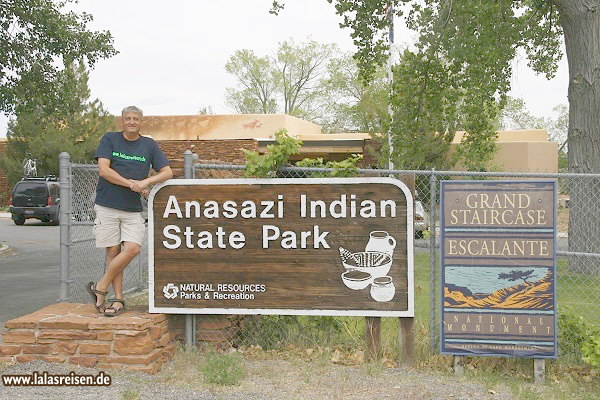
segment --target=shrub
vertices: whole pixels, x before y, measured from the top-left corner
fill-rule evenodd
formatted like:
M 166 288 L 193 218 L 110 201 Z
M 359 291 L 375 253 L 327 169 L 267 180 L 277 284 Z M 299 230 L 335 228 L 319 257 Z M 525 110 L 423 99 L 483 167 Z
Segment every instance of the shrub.
M 600 332 L 591 333 L 583 344 L 581 349 L 582 351 L 582 360 L 594 368 L 600 369 Z
M 574 314 L 573 312 L 567 309 L 561 309 L 558 315 L 558 340 L 559 350 L 562 355 L 572 355 L 577 361 L 581 361 L 581 348 L 587 337 L 587 325 L 582 316 Z

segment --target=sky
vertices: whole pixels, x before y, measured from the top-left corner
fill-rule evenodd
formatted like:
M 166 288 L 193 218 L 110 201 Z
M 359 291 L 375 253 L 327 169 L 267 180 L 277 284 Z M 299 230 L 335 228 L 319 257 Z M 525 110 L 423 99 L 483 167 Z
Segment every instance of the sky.
M 110 59 L 100 60 L 90 74 L 89 84 L 93 98 L 100 99 L 108 111 L 117 116 L 126 105 L 137 105 L 148 115 L 185 115 L 196 114 L 202 106 L 211 106 L 216 114 L 232 113 L 225 103 L 225 89 L 236 85 L 235 79 L 225 71 L 224 66 L 230 56 L 238 49 L 250 49 L 260 56 L 274 53 L 280 42 L 292 38 L 298 43 L 310 39 L 323 43 L 336 43 L 342 51 L 354 51 L 349 29 L 338 28 L 341 18 L 335 14 L 334 7 L 325 0 L 287 0 L 285 9 L 277 17 L 268 13 L 273 0 L 172 0 L 168 2 L 156 0 L 81 0 L 71 8 L 93 14 L 94 21 L 89 24 L 90 29 L 111 31 L 118 54 Z M 561 62 L 557 76 L 549 81 L 530 70 L 524 55 L 515 59 L 511 96 L 524 98 L 529 111 L 538 116 L 551 116 L 553 106 L 567 103 L 568 72 L 565 57 Z M 414 36 L 397 21 L 395 37 L 397 46 L 407 46 Z M 6 136 L 7 116 L 0 115 L 0 137 Z

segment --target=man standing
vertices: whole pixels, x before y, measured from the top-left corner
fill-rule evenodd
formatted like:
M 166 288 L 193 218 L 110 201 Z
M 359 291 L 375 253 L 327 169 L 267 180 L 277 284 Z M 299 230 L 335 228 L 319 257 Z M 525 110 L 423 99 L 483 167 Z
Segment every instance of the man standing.
M 148 196 L 148 186 L 170 179 L 173 175 L 167 158 L 153 139 L 140 136 L 143 114 L 141 110 L 133 105 L 123 109 L 122 116 L 123 132 L 107 132 L 101 140 L 95 155 L 98 162 L 99 176 L 94 209 L 96 213 L 93 230 L 96 241 L 96 247 L 106 248 L 106 267 L 104 275 L 97 283 L 90 282 L 86 287 L 97 310 L 107 316 L 115 316 L 122 312 L 125 307 L 123 296 L 123 271 L 127 266 L 140 252 L 145 232 L 144 220 L 141 214 L 142 208 L 140 195 Z M 115 299 L 108 299 L 109 307 L 105 307 L 106 296 L 112 283 Z M 150 167 L 157 171 L 156 175 L 148 177 Z

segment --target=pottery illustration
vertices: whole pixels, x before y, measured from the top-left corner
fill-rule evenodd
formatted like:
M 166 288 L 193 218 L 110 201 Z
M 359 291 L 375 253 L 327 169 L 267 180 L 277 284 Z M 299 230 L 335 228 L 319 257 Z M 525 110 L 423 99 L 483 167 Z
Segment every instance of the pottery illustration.
M 386 253 L 374 251 L 375 252 L 361 252 L 353 253 L 347 258 L 341 255 L 342 263 L 346 270 L 356 270 L 370 274 L 373 278 L 387 275 L 392 265 L 392 257 Z
M 395 287 L 391 276 L 385 276 L 381 277 L 374 278 L 371 287 L 370 292 L 371 296 L 375 301 L 380 302 L 387 302 L 393 299 L 395 292 Z
M 354 252 L 339 246 L 340 258 L 345 271 L 341 275 L 342 281 L 347 288 L 354 290 L 361 290 L 365 289 L 370 285 L 370 294 L 373 300 L 380 302 L 387 302 L 393 299 L 396 291 L 392 277 L 388 275 L 392 265 L 393 259 L 393 253 L 396 246 L 396 240 L 385 231 L 372 231 L 369 236 L 365 251 L 358 252 Z
M 396 240 L 385 231 L 372 231 L 369 236 L 369 240 L 365 248 L 365 252 L 382 252 L 387 254 L 392 257 L 394 250 L 396 246 Z
M 344 283 L 347 287 L 353 290 L 361 290 L 366 288 L 372 282 L 372 277 L 369 273 L 356 270 L 348 270 L 343 272 L 341 276 Z

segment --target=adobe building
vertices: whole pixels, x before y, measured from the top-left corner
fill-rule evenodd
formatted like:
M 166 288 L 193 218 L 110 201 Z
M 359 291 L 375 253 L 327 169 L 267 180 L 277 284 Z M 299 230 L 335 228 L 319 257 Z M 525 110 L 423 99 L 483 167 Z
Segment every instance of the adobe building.
M 142 133 L 155 139 L 170 160 L 176 177 L 183 177 L 183 154 L 188 148 L 198 155 L 198 161 L 206 163 L 244 164 L 243 148 L 264 153 L 268 145 L 274 143 L 274 133 L 281 129 L 286 129 L 289 135 L 298 137 L 304 142 L 299 155 L 294 156 L 292 160 L 321 157 L 327 160 L 342 160 L 354 154 L 363 154 L 365 158 L 361 165 L 365 167 L 377 165 L 368 148 L 373 145 L 369 134 L 361 133 L 324 134 L 318 125 L 292 116 L 281 114 L 233 114 L 225 115 L 149 116 L 145 116 Z M 492 163 L 496 169 L 509 172 L 556 172 L 558 167 L 558 144 L 549 141 L 546 130 L 498 131 L 498 141 L 499 149 Z M 10 189 L 5 175 L 0 170 L 0 205 L 7 205 Z M 457 132 L 452 147 L 459 143 L 464 132 Z M 0 155 L 4 152 L 6 138 L 0 138 Z M 116 130 L 120 130 L 120 117 L 116 117 L 117 125 Z
M 365 153 L 365 146 L 369 144 L 370 134 L 323 134 L 319 125 L 298 118 L 283 114 L 236 114 L 232 115 L 155 116 L 145 116 L 142 133 L 155 139 L 173 164 L 175 176 L 182 176 L 183 151 L 189 149 L 198 155 L 199 162 L 212 163 L 244 164 L 245 160 L 241 149 L 253 150 L 263 154 L 269 144 L 275 143 L 274 133 L 285 128 L 289 135 L 300 138 L 303 143 L 299 154 L 292 157 L 294 161 L 309 158 L 321 157 L 327 160 L 342 160 L 352 155 Z M 116 117 L 116 122 L 120 131 L 120 117 Z

